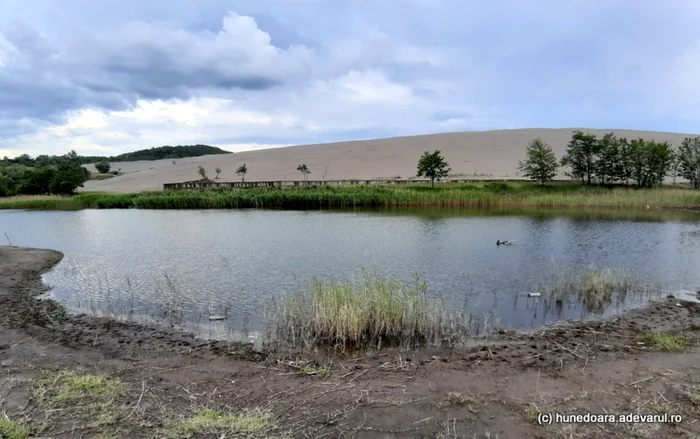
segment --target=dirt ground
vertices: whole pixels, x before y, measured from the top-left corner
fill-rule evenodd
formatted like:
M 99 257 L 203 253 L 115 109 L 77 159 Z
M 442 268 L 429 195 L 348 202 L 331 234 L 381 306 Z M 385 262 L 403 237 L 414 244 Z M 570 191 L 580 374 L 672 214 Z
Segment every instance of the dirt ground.
M 253 352 L 251 347 L 196 340 L 192 336 L 170 330 L 67 314 L 57 303 L 33 298 L 47 289 L 39 276 L 62 259 L 60 252 L 0 246 L 0 438 L 225 438 L 229 437 L 428 438 L 519 438 L 700 437 L 700 373 L 696 340 L 700 330 L 700 305 L 670 298 L 608 321 L 560 324 L 546 330 L 525 334 L 505 331 L 490 338 L 485 345 L 467 349 L 395 351 L 349 356 L 311 353 L 295 358 Z M 538 423 L 541 414 L 643 414 L 678 415 L 673 423 Z

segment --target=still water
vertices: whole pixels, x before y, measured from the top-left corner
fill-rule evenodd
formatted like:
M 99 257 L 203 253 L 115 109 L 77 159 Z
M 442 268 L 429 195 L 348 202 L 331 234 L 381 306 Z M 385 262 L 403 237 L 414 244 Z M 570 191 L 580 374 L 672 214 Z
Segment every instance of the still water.
M 313 279 L 357 280 L 363 267 L 409 281 L 416 273 L 428 283 L 429 293 L 443 297 L 449 307 L 498 320 L 500 326 L 521 329 L 537 327 L 557 320 L 586 317 L 586 313 L 575 300 L 554 308 L 542 298 L 528 298 L 547 275 L 562 269 L 593 267 L 630 269 L 662 285 L 665 293 L 700 289 L 700 214 L 688 212 L 661 213 L 652 211 L 634 213 L 585 211 L 471 210 L 400 210 L 366 211 L 177 210 L 0 211 L 0 232 L 6 232 L 14 245 L 56 249 L 66 254 L 64 259 L 44 280 L 54 287 L 52 295 L 77 311 L 128 317 L 179 314 L 179 318 L 216 338 L 253 333 L 264 324 L 264 307 L 275 297 L 302 289 Z M 605 309 L 607 315 L 640 304 L 640 297 Z M 227 317 L 212 333 L 209 317 L 214 315 Z M 518 240 L 512 246 L 495 246 L 498 239 Z

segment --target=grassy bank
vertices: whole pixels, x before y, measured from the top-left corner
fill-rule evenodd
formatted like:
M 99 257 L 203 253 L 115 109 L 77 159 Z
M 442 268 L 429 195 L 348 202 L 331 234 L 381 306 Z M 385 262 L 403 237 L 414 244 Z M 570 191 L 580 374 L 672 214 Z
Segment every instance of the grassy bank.
M 305 187 L 270 189 L 246 189 L 191 191 L 164 191 L 127 194 L 86 193 L 69 197 L 47 196 L 0 198 L 0 209 L 61 209 L 106 208 L 179 209 L 279 208 L 298 208 L 368 207 L 449 206 L 516 206 L 640 208 L 700 208 L 700 191 L 674 187 L 639 189 L 629 187 L 605 188 L 563 183 L 542 186 L 530 183 L 488 183 L 484 184 L 442 184 L 432 188 L 428 185 L 392 185 Z

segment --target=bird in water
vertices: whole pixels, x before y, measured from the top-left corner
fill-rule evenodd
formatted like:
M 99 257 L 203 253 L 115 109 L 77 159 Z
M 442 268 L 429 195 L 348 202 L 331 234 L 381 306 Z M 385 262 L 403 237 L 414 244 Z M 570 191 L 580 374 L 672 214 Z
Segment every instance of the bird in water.
M 517 240 L 505 240 L 503 241 L 497 240 L 497 246 L 504 245 L 511 245 Z

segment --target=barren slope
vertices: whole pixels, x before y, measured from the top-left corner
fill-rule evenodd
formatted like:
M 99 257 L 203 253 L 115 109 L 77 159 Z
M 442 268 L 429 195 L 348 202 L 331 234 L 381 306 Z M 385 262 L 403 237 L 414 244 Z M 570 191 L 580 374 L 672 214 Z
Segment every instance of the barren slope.
M 228 155 L 214 155 L 175 160 L 176 164 L 171 160 L 112 163 L 114 170 L 120 169 L 128 174 L 107 180 L 86 182 L 84 191 L 131 192 L 162 189 L 163 183 L 193 180 L 199 178 L 197 171 L 198 165 L 204 166 L 212 177 L 217 166 L 222 169 L 220 180 L 238 180 L 234 169 L 246 162 L 248 169 L 247 180 L 300 180 L 302 175 L 295 168 L 300 164 L 305 163 L 311 171 L 310 179 L 333 179 L 367 179 L 400 176 L 405 179 L 415 175 L 417 160 L 424 151 L 439 149 L 451 166 L 453 174 L 466 174 L 476 177 L 516 177 L 518 161 L 524 158 L 526 146 L 531 139 L 539 137 L 552 146 L 558 157 L 562 156 L 574 128 L 562 129 L 527 129 L 449 133 L 299 146 L 244 152 Z M 670 142 L 677 147 L 684 137 L 696 135 L 645 131 L 581 129 L 600 136 L 612 130 L 620 137 L 634 138 L 641 137 Z

